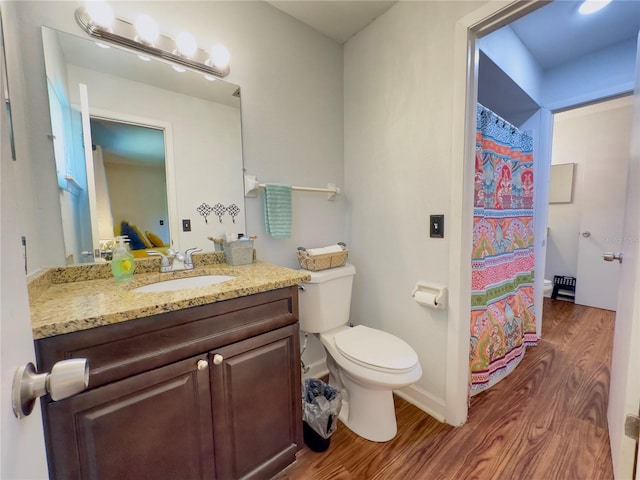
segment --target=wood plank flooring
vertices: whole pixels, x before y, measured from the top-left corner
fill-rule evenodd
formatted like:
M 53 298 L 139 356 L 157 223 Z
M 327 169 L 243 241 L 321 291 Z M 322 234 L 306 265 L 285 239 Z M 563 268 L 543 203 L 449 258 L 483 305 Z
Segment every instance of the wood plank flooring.
M 545 299 L 544 309 L 543 336 L 536 347 L 529 348 L 521 364 L 505 379 L 489 390 L 471 398 L 468 423 L 457 428 L 440 423 L 404 400 L 395 396 L 398 434 L 392 441 L 381 444 L 367 441 L 357 436 L 341 424 L 333 435 L 329 451 L 317 453 L 305 448 L 299 452 L 296 463 L 275 479 L 280 480 L 334 480 L 495 479 L 542 480 L 613 479 L 606 415 L 615 312 L 574 305 L 566 301 Z

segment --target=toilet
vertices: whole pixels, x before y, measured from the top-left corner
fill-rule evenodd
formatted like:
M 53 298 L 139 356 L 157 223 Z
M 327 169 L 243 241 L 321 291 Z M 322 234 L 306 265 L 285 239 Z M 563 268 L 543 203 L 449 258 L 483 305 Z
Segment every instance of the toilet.
M 371 441 L 384 442 L 392 439 L 397 434 L 397 429 L 392 391 L 415 383 L 423 373 L 416 352 L 404 341 L 388 333 L 361 325 L 350 327 L 349 322 L 352 282 L 356 271 L 353 265 L 346 266 L 317 272 L 309 272 L 312 279 L 302 287 L 299 297 L 300 327 L 302 331 L 315 334 L 323 345 L 327 354 L 327 366 L 330 373 L 329 384 L 343 392 L 343 405 L 339 415 L 340 420 L 356 434 Z
M 553 290 L 553 284 L 551 280 L 545 279 L 544 278 L 543 296 L 549 298 L 550 298 Z

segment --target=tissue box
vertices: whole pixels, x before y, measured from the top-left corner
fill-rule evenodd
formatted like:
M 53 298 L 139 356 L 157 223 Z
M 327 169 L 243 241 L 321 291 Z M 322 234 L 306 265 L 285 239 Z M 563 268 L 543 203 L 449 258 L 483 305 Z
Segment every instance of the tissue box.
M 240 265 L 244 265 L 253 263 L 253 254 L 254 240 L 243 240 L 241 241 L 223 242 L 223 248 L 226 258 L 227 264 L 234 266 Z

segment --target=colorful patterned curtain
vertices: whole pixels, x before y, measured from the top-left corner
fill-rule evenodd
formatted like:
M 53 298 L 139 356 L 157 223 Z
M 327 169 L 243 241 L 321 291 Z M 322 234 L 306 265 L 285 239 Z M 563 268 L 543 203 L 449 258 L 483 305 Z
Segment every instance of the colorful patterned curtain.
M 470 363 L 471 379 L 470 394 L 474 395 L 492 386 L 514 369 L 524 355 L 526 346 L 535 345 L 537 341 L 533 308 L 534 253 L 533 196 L 533 138 L 511 125 L 478 103 L 477 116 L 472 272 L 472 297 Z

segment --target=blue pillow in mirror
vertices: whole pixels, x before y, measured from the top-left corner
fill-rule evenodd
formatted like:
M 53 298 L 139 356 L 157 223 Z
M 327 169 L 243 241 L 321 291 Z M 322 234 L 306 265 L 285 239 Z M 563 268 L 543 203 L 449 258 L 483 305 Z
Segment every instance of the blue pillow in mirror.
M 133 227 L 126 221 L 122 221 L 120 235 L 125 236 L 129 239 L 129 245 L 132 250 L 142 250 L 146 248 L 146 246 Z

